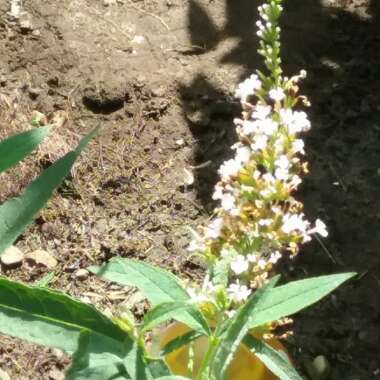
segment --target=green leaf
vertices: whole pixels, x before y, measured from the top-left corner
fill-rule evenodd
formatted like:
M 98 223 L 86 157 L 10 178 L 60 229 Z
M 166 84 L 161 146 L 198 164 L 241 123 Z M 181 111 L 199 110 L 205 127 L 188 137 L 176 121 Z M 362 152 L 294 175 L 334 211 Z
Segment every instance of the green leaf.
M 208 336 L 211 334 L 210 329 L 207 322 L 200 311 L 192 304 L 184 302 L 170 302 L 164 303 L 158 305 L 147 313 L 144 318 L 142 330 L 144 332 L 153 328 L 159 324 L 171 319 L 176 319 L 177 315 L 181 318 L 182 322 L 194 330 Z
M 218 258 L 214 264 L 212 268 L 211 278 L 215 284 L 220 284 L 227 287 L 228 283 L 230 262 L 227 260 L 220 258 Z
M 95 338 L 102 340 L 102 344 L 113 348 L 113 352 L 123 352 L 124 341 L 130 339 L 127 334 L 110 320 L 92 306 L 73 299 L 64 294 L 44 288 L 31 287 L 0 277 L 0 333 L 46 346 L 59 348 L 67 352 L 77 351 L 80 332 L 87 331 Z
M 159 359 L 146 358 L 147 363 L 148 367 L 149 376 L 150 376 L 154 379 L 156 379 L 163 376 L 167 376 L 171 374 L 171 373 L 168 367 L 164 361 L 165 360 Z
M 302 380 L 302 379 L 297 372 L 286 356 L 286 355 L 274 349 L 266 343 L 255 338 L 250 335 L 246 335 L 243 342 L 252 352 L 255 355 L 262 361 L 271 372 L 282 380 Z
M 89 380 L 126 379 L 130 379 L 123 364 L 122 358 L 114 354 L 107 352 L 107 348 L 103 346 L 102 342 L 94 340 L 92 336 L 87 332 L 83 332 L 80 336 L 78 349 L 74 354 L 72 360 L 72 364 L 67 373 L 65 379 L 68 380 Z
M 170 376 L 166 376 L 158 378 L 157 380 L 188 380 L 191 378 L 181 376 L 171 375 Z
M 315 303 L 335 289 L 344 282 L 356 275 L 355 273 L 343 273 L 345 274 L 330 275 L 311 278 L 294 282 L 281 286 L 275 288 L 270 291 L 270 296 L 263 301 L 255 311 L 255 315 L 251 320 L 249 328 L 253 328 L 277 320 L 283 317 L 291 315 Z
M 42 278 L 38 280 L 33 283 L 33 286 L 40 287 L 47 287 L 51 282 L 54 278 L 55 276 L 55 272 L 53 271 L 51 272 L 49 272 L 42 277 Z
M 17 134 L 6 139 L 0 142 L 0 173 L 9 168 L 13 166 L 19 162 L 36 148 L 46 137 L 50 132 L 53 127 L 49 125 L 44 127 L 33 129 L 29 131 Z
M 160 356 L 165 356 L 170 353 L 177 350 L 182 347 L 189 344 L 193 341 L 202 336 L 203 334 L 200 333 L 196 331 L 191 331 L 187 333 L 175 338 L 167 343 L 162 349 L 160 352 Z
M 36 214 L 45 204 L 51 196 L 54 189 L 58 187 L 70 171 L 72 166 L 85 146 L 98 130 L 98 128 L 96 128 L 82 139 L 76 150 L 70 152 L 58 160 L 41 174 L 36 180 L 31 183 L 19 197 L 7 201 L 0 206 L 0 254 L 9 246 L 10 246 L 23 231 L 26 226 L 31 222 Z
M 139 261 L 127 259 L 114 258 L 107 264 L 101 267 L 95 266 L 89 267 L 88 270 L 104 279 L 124 285 L 137 287 L 154 306 L 161 303 L 170 302 L 185 301 L 189 299 L 188 295 L 181 285 L 179 280 L 172 274 L 160 268 Z
M 89 267 L 88 270 L 104 279 L 124 285 L 137 287 L 151 303 L 154 306 L 164 303 L 177 302 L 185 302 L 190 299 L 186 291 L 182 286 L 179 279 L 169 272 L 155 266 L 149 264 L 134 260 L 118 258 L 114 258 L 107 264 L 101 267 L 95 266 Z M 177 310 L 177 312 L 173 318 L 178 321 L 187 324 L 192 320 L 193 325 L 199 323 L 187 309 Z
M 215 379 L 224 379 L 229 365 L 238 347 L 248 331 L 257 309 L 259 309 L 263 302 L 268 299 L 270 292 L 278 281 L 279 277 L 278 275 L 270 280 L 270 282 L 258 290 L 248 298 L 247 302 L 238 309 L 230 324 L 227 328 L 216 350 L 214 358 L 212 362 L 211 369 L 213 375 Z
M 170 371 L 165 363 L 162 359 L 152 359 L 145 356 L 143 348 L 135 343 L 130 351 L 129 350 L 123 361 L 128 373 L 132 379 L 145 380 L 151 380 L 156 379 L 159 377 L 169 375 Z
M 132 379 L 147 380 L 152 378 L 148 371 L 147 364 L 145 360 L 142 348 L 135 343 L 130 351 L 128 352 L 123 361 L 128 373 Z

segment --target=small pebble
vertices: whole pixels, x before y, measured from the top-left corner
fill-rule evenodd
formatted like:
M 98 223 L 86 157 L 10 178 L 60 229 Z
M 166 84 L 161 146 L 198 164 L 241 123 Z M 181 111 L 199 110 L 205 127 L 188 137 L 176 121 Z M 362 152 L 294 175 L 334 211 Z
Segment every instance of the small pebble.
M 33 26 L 30 20 L 26 19 L 20 21 L 20 27 L 22 32 L 24 33 L 31 32 L 33 30 Z
M 306 363 L 305 362 L 307 371 L 312 380 L 327 380 L 329 376 L 331 371 L 331 367 L 327 359 L 324 355 L 319 355 L 311 362 Z
M 144 36 L 142 36 L 136 35 L 136 37 L 135 35 L 131 41 L 131 43 L 140 44 L 146 43 L 145 42 L 146 40 Z
M 40 249 L 29 253 L 25 255 L 26 260 L 31 263 L 47 267 L 47 268 L 52 269 L 56 267 L 58 263 L 57 259 L 45 250 Z
M 23 252 L 18 248 L 14 246 L 9 246 L 11 247 L 7 248 L 1 256 L 0 259 L 3 266 L 8 269 L 14 269 L 20 266 L 21 266 L 22 262 L 23 262 L 24 256 Z
M 78 269 L 74 274 L 74 277 L 77 279 L 82 281 L 87 279 L 89 275 L 89 273 L 86 269 L 80 268 L 82 269 Z
M 116 0 L 103 0 L 103 4 L 105 7 L 109 7 L 108 6 L 116 4 Z
M 194 182 L 194 174 L 189 170 L 185 168 L 184 169 L 184 184 L 189 186 L 193 184 Z

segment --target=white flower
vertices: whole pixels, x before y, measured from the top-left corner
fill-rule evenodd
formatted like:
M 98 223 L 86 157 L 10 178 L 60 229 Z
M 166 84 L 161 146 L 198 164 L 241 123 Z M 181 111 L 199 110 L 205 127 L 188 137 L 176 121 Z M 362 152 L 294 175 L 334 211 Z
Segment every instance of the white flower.
M 260 120 L 264 120 L 269 115 L 271 111 L 271 107 L 266 105 L 256 105 L 255 110 L 252 114 L 252 118 Z
M 275 181 L 275 179 L 271 173 L 267 173 L 262 176 L 263 180 L 270 184 L 273 184 Z
M 269 263 L 275 264 L 280 260 L 282 256 L 280 252 L 278 251 L 274 251 L 276 252 L 272 253 L 269 259 Z
M 221 206 L 224 210 L 229 211 L 235 210 L 236 208 L 236 200 L 234 196 L 230 193 L 224 193 L 221 199 Z
M 310 129 L 311 125 L 306 113 L 302 111 L 296 111 L 294 112 L 290 109 L 281 109 L 280 112 L 280 116 L 282 123 L 286 125 L 288 129 L 289 134 L 293 135 L 297 133 L 307 131 Z
M 208 300 L 208 297 L 204 294 L 200 293 L 198 289 L 192 288 L 191 287 L 186 289 L 189 296 L 192 301 L 196 303 L 200 303 L 204 302 Z
M 222 179 L 228 179 L 232 176 L 234 176 L 238 173 L 242 166 L 241 167 L 241 162 L 239 162 L 233 159 L 232 159 L 225 161 L 221 166 L 218 172 L 221 176 Z
M 247 257 L 248 262 L 251 263 L 255 263 L 257 262 L 257 258 L 255 254 L 248 254 Z
M 282 123 L 286 125 L 288 125 L 292 123 L 293 121 L 293 113 L 292 109 L 287 108 L 285 109 L 281 109 L 279 115 L 280 113 L 280 118 Z
M 252 173 L 252 178 L 256 180 L 257 180 L 259 179 L 261 175 L 260 171 L 256 170 Z
M 249 134 L 257 133 L 259 124 L 258 121 L 254 121 L 246 120 L 242 123 L 241 124 L 241 133 L 246 136 L 251 135 Z
M 226 314 L 228 318 L 233 318 L 236 313 L 236 310 L 232 310 L 234 309 L 230 310 L 228 310 L 227 309 Z
M 237 89 L 235 92 L 235 97 L 240 98 L 243 103 L 247 102 L 247 98 L 255 93 L 255 90 L 260 89 L 262 85 L 262 84 L 257 75 L 253 74 L 250 77 L 239 84 Z
M 303 214 L 296 214 L 288 215 L 290 214 L 285 214 L 283 218 L 283 222 L 282 229 L 284 232 L 288 234 L 293 232 L 297 230 L 303 233 L 305 233 L 308 227 L 309 227 L 309 223 L 305 220 L 303 218 Z
M 289 168 L 289 161 L 286 155 L 281 155 L 275 162 L 276 167 L 280 168 L 285 170 Z
M 222 199 L 224 194 L 224 189 L 221 185 L 217 184 L 215 187 L 215 190 L 212 196 L 212 199 L 215 200 Z
M 213 239 L 217 239 L 220 235 L 223 225 L 223 219 L 219 217 L 220 218 L 215 218 L 215 219 L 211 221 L 206 229 L 205 234 L 206 238 Z
M 270 118 L 266 118 L 266 119 L 260 121 L 259 127 L 261 132 L 269 136 L 273 135 L 277 130 L 278 128 L 278 124 Z
M 279 168 L 277 170 L 276 168 L 274 175 L 275 173 L 275 178 L 281 181 L 286 181 L 289 177 L 289 173 L 287 169 Z
M 239 281 L 235 282 L 237 283 L 230 284 L 228 288 L 227 287 L 227 291 L 233 301 L 237 302 L 241 302 L 246 300 L 250 295 L 251 294 L 251 290 L 245 285 L 240 285 Z
M 290 180 L 289 184 L 292 189 L 296 189 L 302 182 L 301 178 L 297 175 L 293 175 Z
M 298 153 L 305 154 L 304 147 L 304 141 L 301 139 L 297 139 L 293 141 L 293 143 L 292 147 L 295 153 Z
M 268 263 L 265 259 L 261 258 L 257 261 L 257 265 L 261 270 L 265 269 Z
M 315 226 L 313 229 L 309 230 L 309 234 L 313 233 L 317 233 L 323 237 L 326 238 L 328 235 L 327 227 L 326 226 L 324 222 L 323 222 L 319 219 L 317 219 L 316 222 Z
M 230 266 L 232 271 L 237 275 L 239 275 L 244 272 L 248 270 L 249 264 L 248 260 L 242 255 L 237 255 L 234 261 L 231 262 Z
M 275 88 L 277 89 L 272 89 L 269 91 L 269 95 L 272 100 L 276 101 L 280 101 L 284 99 L 285 98 L 285 94 L 283 89 L 281 88 Z
M 251 151 L 249 147 L 245 146 L 240 146 L 242 147 L 238 147 L 236 151 L 235 161 L 243 163 L 245 163 L 248 161 L 249 161 L 251 155 Z
M 265 135 L 259 135 L 254 138 L 254 142 L 251 145 L 252 150 L 254 151 L 263 150 L 266 148 L 268 140 L 268 137 Z
M 260 195 L 264 197 L 265 198 L 269 197 L 276 193 L 276 188 L 273 186 L 268 186 L 268 187 L 260 191 Z

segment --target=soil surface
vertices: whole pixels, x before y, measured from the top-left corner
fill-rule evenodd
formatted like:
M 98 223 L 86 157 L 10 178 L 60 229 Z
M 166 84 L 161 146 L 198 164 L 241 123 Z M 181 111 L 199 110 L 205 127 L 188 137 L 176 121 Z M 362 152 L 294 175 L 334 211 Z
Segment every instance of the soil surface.
M 132 291 L 88 277 L 85 281 L 76 276 L 77 270 L 94 263 L 100 264 L 113 256 L 134 257 L 161 265 L 184 277 L 196 280 L 202 276 L 202 267 L 187 255 L 186 247 L 191 237 L 187 226 L 195 227 L 207 220 L 214 206 L 210 197 L 219 165 L 232 154 L 228 148 L 235 140 L 232 121 L 240 112 L 239 104 L 233 97 L 234 86 L 261 65 L 256 49 L 255 24 L 259 0 L 23 0 L 21 14 L 16 17 L 9 13 L 12 1 L 0 0 L 0 137 L 30 128 L 29 124 L 38 111 L 42 120 L 55 123 L 57 127 L 51 137 L 27 160 L 1 177 L 0 201 L 16 194 L 45 167 L 73 147 L 82 135 L 98 124 L 103 128 L 73 169 L 70 177 L 16 244 L 25 253 L 40 249 L 48 250 L 58 261 L 50 285 L 112 312 L 124 301 L 140 316 L 146 307 Z M 319 217 L 327 223 L 330 233 L 328 239 L 305 246 L 298 260 L 282 265 L 286 280 L 327 273 L 357 271 L 358 277 L 315 306 L 297 316 L 288 346 L 306 380 L 308 363 L 321 354 L 331 365 L 329 380 L 359 380 L 380 379 L 380 231 L 380 6 L 377 0 L 286 0 L 282 20 L 284 69 L 289 76 L 305 68 L 310 74 L 301 89 L 312 101 L 310 115 L 314 127 L 306 137 L 306 150 L 311 169 L 300 193 L 310 220 Z M 70 360 L 59 351 L 40 348 L 2 336 L 0 350 L 0 367 L 13 379 L 61 379 Z M 2 275 L 31 283 L 39 280 L 52 270 L 25 262 L 20 268 L 9 270 L 2 268 Z

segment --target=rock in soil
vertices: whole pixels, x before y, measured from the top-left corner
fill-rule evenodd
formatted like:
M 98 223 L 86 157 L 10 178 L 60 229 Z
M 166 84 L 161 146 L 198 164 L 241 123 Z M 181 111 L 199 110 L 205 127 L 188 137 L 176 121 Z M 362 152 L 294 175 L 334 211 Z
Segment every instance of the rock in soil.
M 1 257 L 1 264 L 7 269 L 13 269 L 18 267 L 21 266 L 24 258 L 24 255 L 22 251 L 18 248 L 14 246 L 11 246 L 5 250 Z
M 47 251 L 39 249 L 39 250 L 34 251 L 29 253 L 25 255 L 26 260 L 32 264 L 40 265 L 46 267 L 50 269 L 52 269 L 56 267 L 58 263 L 57 259 L 49 253 Z
M 86 269 L 80 268 L 82 269 L 78 269 L 74 274 L 74 277 L 77 279 L 82 281 L 87 279 L 89 275 L 89 273 Z
M 311 362 L 306 363 L 306 368 L 308 373 L 312 379 L 313 380 L 327 380 L 329 377 L 331 371 L 331 367 L 327 359 L 324 355 L 319 355 Z

